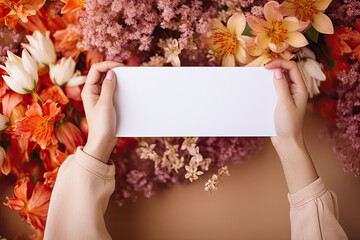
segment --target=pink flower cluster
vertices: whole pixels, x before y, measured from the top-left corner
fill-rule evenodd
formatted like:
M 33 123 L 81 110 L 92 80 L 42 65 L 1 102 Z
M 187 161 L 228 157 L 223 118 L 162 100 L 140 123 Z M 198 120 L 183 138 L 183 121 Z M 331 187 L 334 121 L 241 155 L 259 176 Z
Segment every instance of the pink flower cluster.
M 141 62 L 153 55 L 154 48 L 159 38 L 167 38 L 170 36 L 175 36 L 179 39 L 180 49 L 187 49 L 193 40 L 194 35 L 206 32 L 208 26 L 207 19 L 213 17 L 217 14 L 216 8 L 212 4 L 207 1 L 194 0 L 190 2 L 183 0 L 123 0 L 107 1 L 103 4 L 99 4 L 97 0 L 87 0 L 85 6 L 85 11 L 80 12 L 79 24 L 77 30 L 83 37 L 82 41 L 77 45 L 85 50 L 91 50 L 96 49 L 106 54 L 106 58 L 121 61 L 128 59 L 133 51 L 139 50 L 138 54 L 143 58 Z
M 356 176 L 360 174 L 360 65 L 358 61 L 357 63 L 353 64 L 351 70 L 347 72 L 345 71 L 338 74 L 338 81 L 337 92 L 338 96 L 337 105 L 337 111 L 336 128 L 334 127 L 329 128 L 324 134 L 334 142 L 334 151 L 337 155 L 339 159 L 343 162 L 344 166 L 343 170 L 346 172 L 354 172 Z
M 333 0 L 329 6 L 329 7 L 326 12 L 333 22 L 339 25 L 350 27 L 355 27 L 356 25 L 356 18 L 360 16 L 360 1 L 358 0 Z
M 21 42 L 24 35 L 24 34 L 25 33 L 16 31 L 10 27 L 3 25 L 0 24 L 0 64 L 4 63 L 6 59 L 7 53 L 8 50 L 14 53 L 17 53 L 19 45 Z

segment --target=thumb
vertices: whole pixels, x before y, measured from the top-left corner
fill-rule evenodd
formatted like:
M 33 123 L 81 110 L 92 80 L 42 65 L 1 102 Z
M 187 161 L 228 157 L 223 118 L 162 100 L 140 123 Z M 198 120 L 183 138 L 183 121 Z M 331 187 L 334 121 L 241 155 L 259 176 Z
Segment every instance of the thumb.
M 278 99 L 278 102 L 282 102 L 290 100 L 292 100 L 291 94 L 289 88 L 288 82 L 284 75 L 280 69 L 276 69 L 274 73 L 274 85 Z
M 109 70 L 102 84 L 102 86 L 99 101 L 103 102 L 107 104 L 113 104 L 113 96 L 116 85 L 116 82 L 115 77 L 116 79 L 115 73 L 111 70 Z

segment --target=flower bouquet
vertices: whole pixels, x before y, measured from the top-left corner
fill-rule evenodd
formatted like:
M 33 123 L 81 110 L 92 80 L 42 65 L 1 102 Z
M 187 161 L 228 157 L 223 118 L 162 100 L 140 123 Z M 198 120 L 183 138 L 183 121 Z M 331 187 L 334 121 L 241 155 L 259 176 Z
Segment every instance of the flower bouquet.
M 304 79 L 311 98 L 309 106 L 318 111 L 333 124 L 321 133 L 334 142 L 334 151 L 344 163 L 344 170 L 359 174 L 360 156 L 360 114 L 360 64 L 360 3 L 356 0 L 287 0 L 283 1 L 225 0 L 57 0 L 5 0 L 0 3 L 0 122 L 0 161 L 2 178 L 14 184 L 14 196 L 3 203 L 15 211 L 33 227 L 34 233 L 31 238 L 42 238 L 51 194 L 59 168 L 69 155 L 86 142 L 88 129 L 81 98 L 83 83 L 92 64 L 106 60 L 114 60 L 132 66 L 261 66 L 276 58 L 292 59 L 296 61 Z M 263 138 L 119 138 L 111 156 L 116 166 L 116 187 L 114 197 L 121 206 L 126 199 L 136 200 L 139 195 L 152 196 L 156 190 L 168 187 L 176 183 L 187 183 L 200 179 L 204 182 L 206 191 L 216 190 L 223 177 L 230 174 L 225 162 L 243 162 L 263 145 Z M 202 176 L 206 171 L 213 172 L 209 180 L 203 180 Z

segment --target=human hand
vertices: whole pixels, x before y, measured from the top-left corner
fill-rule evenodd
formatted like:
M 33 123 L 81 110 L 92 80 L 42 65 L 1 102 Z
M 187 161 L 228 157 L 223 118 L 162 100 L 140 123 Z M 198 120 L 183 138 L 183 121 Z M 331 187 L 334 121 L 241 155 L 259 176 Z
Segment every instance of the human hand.
M 88 139 L 86 144 L 83 149 L 83 151 L 101 161 L 107 163 L 114 147 L 117 141 L 115 137 L 116 117 L 113 101 L 113 96 L 116 85 L 116 77 L 114 73 L 111 69 L 123 65 L 120 63 L 109 61 L 93 64 L 89 72 L 82 92 L 82 96 L 84 107 L 89 129 Z M 107 71 L 106 77 L 104 76 Z
M 293 142 L 299 144 L 303 144 L 303 124 L 306 108 L 308 96 L 308 92 L 301 74 L 295 62 L 281 59 L 277 59 L 265 65 L 265 68 L 270 69 L 276 69 L 274 75 L 274 84 L 278 99 L 275 111 L 274 119 L 277 136 L 271 138 L 274 147 L 277 148 L 286 143 Z M 281 68 L 288 72 L 289 80 L 286 76 L 279 68 Z
M 277 59 L 265 65 L 266 69 L 276 69 L 274 75 L 274 84 L 278 99 L 275 111 L 274 119 L 277 136 L 270 138 L 278 154 L 282 164 L 290 194 L 298 191 L 317 179 L 318 175 L 305 145 L 303 135 L 303 123 L 307 104 L 308 94 L 306 87 L 296 63 L 292 61 Z M 286 76 L 279 68 L 281 68 L 288 72 L 289 80 Z

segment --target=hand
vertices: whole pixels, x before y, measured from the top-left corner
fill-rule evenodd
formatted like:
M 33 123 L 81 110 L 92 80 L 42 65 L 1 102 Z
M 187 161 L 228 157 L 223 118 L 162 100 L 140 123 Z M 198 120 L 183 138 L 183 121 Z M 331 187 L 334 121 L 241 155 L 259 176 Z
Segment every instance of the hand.
M 123 65 L 120 63 L 108 61 L 104 62 L 93 64 L 88 74 L 85 85 L 82 92 L 82 98 L 89 128 L 88 140 L 83 149 L 84 152 L 103 162 L 107 163 L 114 147 L 117 141 L 115 137 L 116 117 L 113 101 L 113 96 L 116 85 L 116 78 L 115 73 L 109 69 Z M 103 77 L 107 71 L 105 79 Z
M 308 92 L 297 65 L 294 61 L 288 61 L 281 59 L 273 60 L 264 66 L 268 69 L 276 69 L 274 75 L 274 85 L 277 93 L 278 101 L 275 110 L 275 115 L 274 117 L 277 136 L 271 138 L 273 144 L 275 148 L 284 143 L 291 141 L 299 143 L 303 143 L 303 124 L 306 108 L 308 97 Z M 288 71 L 289 79 L 287 79 L 284 73 L 279 68 L 284 69 Z
M 318 178 L 317 173 L 305 144 L 303 134 L 303 125 L 308 96 L 308 92 L 296 63 L 292 61 L 288 61 L 281 59 L 277 59 L 264 66 L 269 69 L 276 69 L 274 75 L 274 84 L 278 99 L 274 115 L 275 127 L 277 136 L 270 138 L 280 158 L 283 168 L 289 190 L 292 193 L 298 191 L 314 181 Z M 287 71 L 289 78 L 288 80 L 286 76 L 279 68 L 281 68 Z

